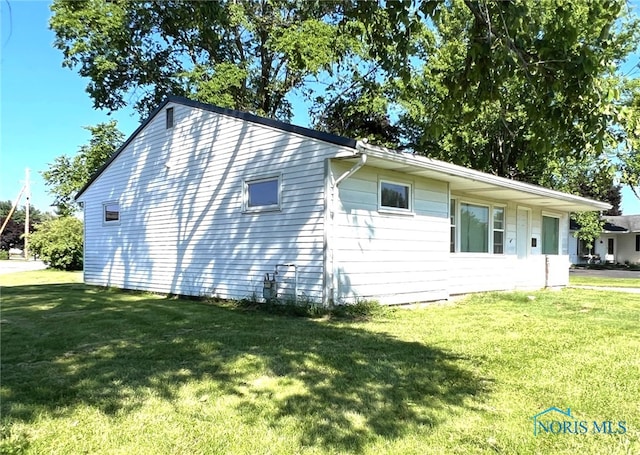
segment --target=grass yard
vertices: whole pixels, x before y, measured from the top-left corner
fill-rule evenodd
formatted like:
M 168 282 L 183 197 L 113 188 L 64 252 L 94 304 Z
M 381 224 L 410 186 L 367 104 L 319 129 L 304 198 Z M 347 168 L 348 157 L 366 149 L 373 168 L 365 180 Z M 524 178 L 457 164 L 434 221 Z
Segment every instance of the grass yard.
M 587 276 L 583 276 L 571 274 L 570 277 L 570 284 L 573 285 L 598 286 L 605 287 L 617 287 L 640 288 L 640 278 L 616 278 Z
M 44 271 L 2 276 L 0 453 L 114 454 L 322 454 L 331 453 L 398 454 L 631 454 L 640 453 L 640 295 L 572 289 L 555 292 L 484 294 L 451 303 L 411 310 L 395 309 L 380 311 L 367 320 L 308 319 L 274 315 L 253 309 L 84 286 L 76 275 Z M 570 410 L 574 419 L 589 424 L 587 434 L 533 434 L 533 416 L 552 406 Z M 612 430 L 627 429 L 621 434 L 595 434 L 592 422 L 612 421 Z

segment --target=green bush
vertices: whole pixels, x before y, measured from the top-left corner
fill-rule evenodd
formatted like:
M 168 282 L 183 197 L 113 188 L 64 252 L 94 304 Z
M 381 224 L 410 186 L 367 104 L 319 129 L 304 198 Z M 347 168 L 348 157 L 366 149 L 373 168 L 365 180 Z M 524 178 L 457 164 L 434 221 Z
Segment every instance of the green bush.
M 313 300 L 305 296 L 301 296 L 296 300 L 289 298 L 274 300 L 267 302 L 261 302 L 258 298 L 257 294 L 255 293 L 241 300 L 235 302 L 235 305 L 240 308 L 267 312 L 273 314 L 298 317 L 315 318 L 330 317 L 351 320 L 365 320 L 375 316 L 381 316 L 389 312 L 388 307 L 380 305 L 377 301 L 359 299 L 354 303 L 342 304 L 325 307 L 320 303 Z
M 81 270 L 83 266 L 83 223 L 75 217 L 61 217 L 52 220 L 46 221 L 40 224 L 34 233 L 29 236 L 30 242 L 30 249 L 32 253 L 37 255 L 52 268 L 63 270 Z
M 10 255 L 8 251 L 4 250 L 0 250 L 0 260 L 8 260 L 10 259 Z

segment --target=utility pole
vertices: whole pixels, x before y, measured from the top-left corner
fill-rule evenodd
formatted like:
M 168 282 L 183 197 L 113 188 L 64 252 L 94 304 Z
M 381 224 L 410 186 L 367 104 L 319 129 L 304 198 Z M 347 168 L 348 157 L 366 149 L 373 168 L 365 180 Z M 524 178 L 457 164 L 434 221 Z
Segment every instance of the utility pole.
M 31 197 L 30 188 L 30 169 L 26 167 L 25 172 L 25 191 L 26 195 L 25 214 L 25 226 L 24 249 L 24 254 L 25 260 L 29 260 L 28 243 L 29 239 L 28 238 L 30 230 L 29 231 L 30 219 L 30 195 Z

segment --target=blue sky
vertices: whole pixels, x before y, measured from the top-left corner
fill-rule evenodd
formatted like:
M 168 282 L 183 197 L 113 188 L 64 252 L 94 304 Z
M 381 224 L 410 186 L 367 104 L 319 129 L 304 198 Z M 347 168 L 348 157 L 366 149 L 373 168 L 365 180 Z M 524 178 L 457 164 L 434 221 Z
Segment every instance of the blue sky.
M 92 102 L 85 90 L 87 82 L 73 70 L 62 68 L 62 53 L 53 47 L 54 35 L 48 28 L 50 13 L 48 1 L 11 1 L 1 0 L 0 95 L 0 200 L 14 200 L 23 184 L 25 168 L 31 168 L 32 205 L 41 210 L 50 211 L 53 199 L 48 193 L 40 172 L 46 170 L 55 157 L 63 154 L 74 155 L 80 146 L 88 142 L 89 134 L 83 127 L 114 119 L 118 121 L 118 128 L 128 137 L 136 128 L 141 120 L 132 109 L 121 110 L 107 117 L 107 112 L 93 109 Z M 626 188 L 623 192 L 623 214 L 640 214 L 640 201 Z M 631 61 L 638 63 L 638 54 Z

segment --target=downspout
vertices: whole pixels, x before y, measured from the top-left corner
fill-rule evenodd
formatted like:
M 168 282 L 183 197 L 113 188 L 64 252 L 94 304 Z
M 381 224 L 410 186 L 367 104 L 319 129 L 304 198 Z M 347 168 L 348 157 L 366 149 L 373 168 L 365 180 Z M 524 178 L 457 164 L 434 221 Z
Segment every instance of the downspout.
M 345 172 L 336 179 L 332 179 L 331 188 L 330 215 L 330 223 L 331 223 L 328 249 L 329 255 L 329 283 L 330 287 L 328 295 L 328 303 L 335 306 L 335 292 L 338 285 L 336 277 L 334 254 L 334 250 L 335 214 L 336 210 L 338 189 L 339 185 L 358 171 L 366 164 L 367 159 L 364 142 L 357 141 L 356 146 L 356 150 L 359 155 L 359 160 L 352 168 Z

